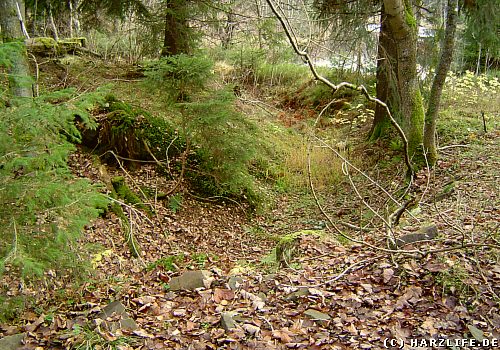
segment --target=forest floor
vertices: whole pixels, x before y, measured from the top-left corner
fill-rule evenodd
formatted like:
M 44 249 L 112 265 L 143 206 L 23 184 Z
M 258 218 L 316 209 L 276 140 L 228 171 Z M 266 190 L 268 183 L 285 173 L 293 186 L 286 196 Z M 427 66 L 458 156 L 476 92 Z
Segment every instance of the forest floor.
M 185 191 L 176 203 L 158 200 L 150 202 L 154 212 L 151 217 L 129 209 L 131 229 L 142 250 L 141 258 L 133 258 L 124 239 L 120 218 L 110 212 L 89 225 L 79 244 L 92 248 L 80 255 L 92 262 L 96 272 L 80 286 L 70 288 L 63 276 L 50 276 L 47 286 L 24 292 L 36 297 L 37 310 L 28 311 L 16 325 L 1 325 L 0 330 L 4 336 L 26 331 L 26 349 L 55 349 L 59 348 L 100 349 L 337 349 L 432 348 L 430 339 L 462 339 L 494 341 L 500 339 L 500 270 L 498 246 L 500 215 L 498 192 L 500 159 L 499 130 L 473 136 L 469 144 L 442 149 L 442 159 L 432 172 L 419 171 L 411 189 L 421 204 L 393 228 L 396 236 L 415 232 L 422 226 L 435 223 L 439 233 L 437 239 L 408 245 L 397 252 L 387 252 L 387 230 L 373 220 L 366 220 L 367 205 L 383 209 L 388 200 L 383 191 L 360 174 L 351 175 L 355 190 L 346 178 L 337 187 L 320 190 L 317 199 L 310 193 L 285 193 L 263 214 L 249 214 L 246 207 L 231 201 L 207 201 Z M 130 186 L 165 189 L 172 185 L 151 164 L 128 170 L 97 164 L 91 155 L 80 149 L 70 159 L 74 174 L 102 184 L 106 177 L 125 176 Z M 401 173 L 384 152 L 375 145 L 362 170 L 383 187 L 392 186 Z M 95 318 L 114 299 L 124 305 L 135 326 L 113 329 Z M 174 278 L 189 270 L 207 270 L 209 274 L 204 287 L 193 290 L 171 290 L 170 284 Z M 281 266 L 272 259 L 272 252 L 282 237 L 290 236 L 286 250 L 291 254 Z M 344 234 L 364 243 L 353 242 L 337 233 L 330 223 L 335 223 Z M 375 160 L 387 159 L 386 167 L 375 166 Z M 11 281 L 12 293 L 17 293 L 19 281 Z M 457 344 L 447 348 L 468 348 L 467 343 Z M 121 316 L 113 315 L 107 321 L 116 321 Z

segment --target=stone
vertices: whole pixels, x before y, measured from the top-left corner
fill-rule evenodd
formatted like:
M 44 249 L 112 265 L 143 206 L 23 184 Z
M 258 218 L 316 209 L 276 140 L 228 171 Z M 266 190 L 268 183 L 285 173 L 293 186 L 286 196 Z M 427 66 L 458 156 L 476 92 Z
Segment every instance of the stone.
M 244 282 L 242 278 L 238 276 L 231 276 L 228 281 L 228 285 L 230 289 L 234 291 L 235 290 L 239 289 L 239 288 L 243 283 Z
M 129 316 L 124 305 L 118 301 L 114 301 L 109 304 L 103 308 L 102 312 L 96 316 L 96 323 L 104 326 L 108 331 L 114 332 L 119 329 L 133 331 L 139 328 L 135 321 Z M 114 315 L 120 316 L 120 319 L 116 321 L 111 321 L 105 320 Z M 98 322 L 97 319 L 103 320 Z
M 188 271 L 184 272 L 181 276 L 172 278 L 169 284 L 171 291 L 184 290 L 193 290 L 199 288 L 209 288 L 213 279 L 211 277 L 211 273 L 206 270 L 197 270 L 193 271 Z
M 332 318 L 327 314 L 323 313 L 314 309 L 309 309 L 305 311 L 304 314 L 305 315 L 312 320 L 320 323 L 324 323 L 330 320 Z
M 113 314 L 122 315 L 126 314 L 126 309 L 124 305 L 120 302 L 118 301 L 114 301 L 104 307 L 102 311 L 97 317 L 100 318 L 104 319 L 113 315 Z
M 233 317 L 234 317 L 235 314 L 231 312 L 223 312 L 221 316 L 221 325 L 224 330 L 229 331 L 236 328 L 236 322 Z
M 254 325 L 249 323 L 246 323 L 242 325 L 242 327 L 245 331 L 247 333 L 251 335 L 255 336 L 259 334 L 261 330 L 260 327 Z
M 293 301 L 297 301 L 301 298 L 300 297 L 309 295 L 310 293 L 309 289 L 306 287 L 300 287 L 298 290 L 286 296 L 286 300 Z
M 18 334 L 12 335 L 4 337 L 5 338 L 0 339 L 0 350 L 13 350 L 20 349 L 24 346 L 22 342 L 25 336 L 25 333 L 20 333 Z

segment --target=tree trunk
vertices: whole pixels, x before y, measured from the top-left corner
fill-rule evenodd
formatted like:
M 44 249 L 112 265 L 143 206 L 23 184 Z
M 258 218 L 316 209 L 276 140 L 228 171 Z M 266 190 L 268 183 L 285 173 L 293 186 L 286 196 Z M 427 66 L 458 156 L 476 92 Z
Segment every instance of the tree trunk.
M 163 48 L 160 56 L 170 56 L 188 52 L 189 48 L 187 34 L 188 29 L 185 17 L 185 1 L 173 0 L 166 0 L 167 11 L 165 17 L 165 31 Z
M 447 5 L 447 14 L 445 34 L 441 50 L 441 55 L 433 82 L 429 98 L 428 106 L 425 118 L 424 139 L 424 147 L 429 165 L 434 165 L 437 159 L 436 134 L 436 122 L 438 115 L 440 101 L 442 92 L 446 78 L 448 72 L 452 61 L 454 46 L 454 42 L 457 23 L 456 24 L 457 10 L 457 0 L 448 0 Z
M 386 45 L 379 48 L 387 56 L 383 64 L 384 69 L 380 71 L 388 81 L 377 82 L 382 96 L 378 97 L 387 102 L 398 122 L 404 131 L 408 140 L 408 151 L 411 158 L 420 158 L 422 152 L 424 113 L 423 104 L 418 83 L 416 64 L 417 36 L 417 27 L 411 5 L 410 0 L 383 0 L 383 21 L 387 24 L 380 29 L 382 38 L 381 45 Z M 383 123 L 386 118 L 379 110 L 379 118 L 374 120 L 372 135 L 381 134 L 379 123 Z M 387 30 L 387 42 L 383 36 L 382 30 Z M 387 89 L 385 100 L 383 95 L 385 86 Z
M 32 82 L 26 51 L 24 43 L 21 43 L 19 49 L 12 51 L 9 58 L 11 65 L 8 70 L 9 78 L 9 85 L 12 95 L 16 97 L 33 97 L 32 86 Z M 4 43 L 23 40 L 22 23 L 18 18 L 17 3 L 21 3 L 20 1 L 12 0 L 0 0 L 0 25 L 2 29 L 2 38 Z
M 394 59 L 396 56 L 396 47 L 394 42 L 391 38 L 389 25 L 387 20 L 387 16 L 382 5 L 382 11 L 380 19 L 380 27 L 377 59 L 376 82 L 376 95 L 378 99 L 385 102 L 391 107 L 388 97 L 391 84 L 395 79 L 392 73 L 394 64 Z M 390 125 L 389 119 L 385 108 L 378 104 L 375 107 L 375 112 L 374 119 L 370 133 L 370 140 L 374 141 L 383 136 Z M 393 84 L 391 88 L 395 88 Z
M 53 17 L 52 8 L 51 4 L 49 3 L 48 7 L 49 21 L 50 26 L 52 31 L 54 40 L 59 41 L 59 37 L 57 28 Z

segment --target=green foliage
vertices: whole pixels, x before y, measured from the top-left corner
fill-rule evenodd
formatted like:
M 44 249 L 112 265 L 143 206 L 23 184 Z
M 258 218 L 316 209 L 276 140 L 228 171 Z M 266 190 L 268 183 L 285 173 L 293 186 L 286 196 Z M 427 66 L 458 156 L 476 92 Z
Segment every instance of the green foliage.
M 12 66 L 12 62 L 11 57 L 12 59 L 13 55 L 19 52 L 24 49 L 24 45 L 20 42 L 16 41 L 10 41 L 12 42 L 0 43 L 0 66 L 6 67 L 8 68 Z
M 286 86 L 290 90 L 297 88 L 312 78 L 312 74 L 308 66 L 291 63 L 285 63 L 271 64 L 266 62 L 259 65 L 256 69 L 255 75 L 257 83 L 261 84 L 265 84 L 266 87 L 279 86 Z
M 0 323 L 5 323 L 17 317 L 21 314 L 25 307 L 26 302 L 25 298 L 20 296 L 7 298 L 0 295 Z
M 234 74 L 237 78 L 237 80 L 246 83 L 255 84 L 255 75 L 258 68 L 265 60 L 266 55 L 265 50 L 261 49 L 256 49 L 252 47 L 241 46 L 227 51 L 226 55 L 226 59 L 230 65 L 236 68 Z
M 500 109 L 500 101 L 497 96 L 500 94 L 500 82 L 499 78 L 487 75 L 475 76 L 471 71 L 467 71 L 462 75 L 458 75 L 450 72 L 447 78 L 447 83 L 443 91 L 443 109 L 441 118 L 437 125 L 437 129 L 443 143 L 459 143 L 472 141 L 477 138 L 477 135 L 483 131 L 483 125 L 482 114 L 483 112 L 488 131 L 500 127 L 500 122 L 497 116 Z
M 106 118 L 100 120 L 98 129 L 89 140 L 86 140 L 87 146 L 98 148 L 100 152 L 104 153 L 110 150 L 123 157 L 131 159 L 147 159 L 152 158 L 151 153 L 160 159 L 164 159 L 167 154 L 170 157 L 174 157 L 180 154 L 186 147 L 184 138 L 177 131 L 169 121 L 160 116 L 154 116 L 143 109 L 119 100 L 114 95 L 107 95 L 105 101 L 100 104 L 100 114 L 106 114 Z
M 483 57 L 487 51 L 490 57 L 495 61 L 498 69 L 498 61 L 500 57 L 500 37 L 498 34 L 500 31 L 500 23 L 498 19 L 500 16 L 500 0 L 476 0 L 468 3 L 469 6 L 465 6 L 467 17 L 465 32 L 463 36 L 464 42 L 464 56 L 466 65 L 463 69 L 472 69 L 475 67 L 480 51 Z M 484 69 L 484 59 L 480 63 Z
M 208 81 L 213 75 L 212 70 L 213 62 L 208 58 L 204 56 L 191 56 L 184 54 L 166 57 L 146 65 L 147 84 L 154 88 L 163 90 L 168 98 L 168 102 L 172 103 L 189 101 L 192 95 L 199 93 L 205 88 Z
M 156 89 L 161 88 L 165 89 L 166 103 L 175 107 L 180 113 L 180 129 L 181 137 L 190 145 L 188 161 L 188 175 L 194 188 L 206 194 L 244 197 L 251 203 L 257 205 L 259 198 L 259 192 L 255 184 L 255 179 L 250 171 L 252 160 L 255 159 L 260 137 L 259 132 L 255 124 L 236 111 L 234 104 L 235 96 L 231 90 L 211 88 L 210 83 L 213 77 L 212 64 L 207 57 L 179 55 L 162 59 L 156 66 L 150 66 L 148 74 L 148 82 Z
M 474 286 L 470 285 L 468 282 L 470 279 L 468 272 L 461 266 L 455 263 L 448 262 L 452 265 L 447 269 L 438 273 L 435 278 L 437 283 L 442 286 L 442 295 L 448 295 L 453 294 L 459 297 L 464 299 L 469 296 L 474 292 Z
M 149 270 L 153 270 L 158 267 L 160 266 L 164 269 L 168 271 L 174 271 L 178 269 L 178 264 L 182 262 L 185 258 L 183 254 L 179 254 L 181 255 L 175 255 L 169 256 L 159 259 L 154 262 L 150 263 L 147 268 Z
M 104 337 L 95 329 L 86 325 L 82 327 L 76 323 L 68 333 L 67 337 L 71 339 L 73 343 L 71 348 L 77 350 L 89 350 L 100 349 L 117 350 L 126 348 L 139 346 L 140 340 L 136 337 L 128 336 Z
M 193 253 L 191 257 L 192 260 L 197 264 L 199 268 L 203 268 L 207 262 L 210 256 L 205 253 Z
M 76 97 L 71 90 L 57 92 L 28 101 L 24 100 L 15 107 L 0 109 L 0 202 L 3 208 L 0 212 L 0 268 L 8 264 L 19 268 L 23 276 L 41 275 L 46 268 L 59 269 L 77 267 L 76 256 L 68 251 L 69 244 L 75 240 L 85 225 L 107 206 L 107 201 L 88 180 L 76 179 L 71 175 L 66 161 L 68 156 L 74 149 L 73 143 L 82 140 L 74 122 L 75 116 L 90 129 L 96 126 L 90 118 L 88 109 L 96 101 L 102 99 L 102 94 L 92 94 Z
M 168 205 L 170 209 L 174 213 L 175 213 L 180 209 L 182 208 L 183 197 L 182 194 L 178 193 L 178 194 L 171 196 L 168 201 Z

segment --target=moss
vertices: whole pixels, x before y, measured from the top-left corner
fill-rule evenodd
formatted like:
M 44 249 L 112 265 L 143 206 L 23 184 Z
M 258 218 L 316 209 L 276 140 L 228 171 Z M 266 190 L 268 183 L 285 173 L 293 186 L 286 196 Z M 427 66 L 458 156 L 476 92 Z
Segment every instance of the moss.
M 325 231 L 319 230 L 302 230 L 300 231 L 294 232 L 286 235 L 281 238 L 276 246 L 275 251 L 276 262 L 277 262 L 281 265 L 285 265 L 289 263 L 295 254 L 296 248 L 298 244 L 301 237 L 307 235 L 313 235 L 318 237 L 322 237 Z
M 413 98 L 411 118 L 409 122 L 408 143 L 409 150 L 409 155 L 414 158 L 414 162 L 418 164 L 423 161 L 423 149 L 422 145 L 423 141 L 423 128 L 425 116 L 422 97 L 419 88 L 417 87 Z
M 136 207 L 139 209 L 144 211 L 150 215 L 152 215 L 152 212 L 149 206 L 145 205 L 139 196 L 129 188 L 126 184 L 123 176 L 117 176 L 112 179 L 111 182 L 117 198 L 121 199 L 126 203 Z
M 372 126 L 374 127 L 373 128 L 369 136 L 369 140 L 370 142 L 374 142 L 376 141 L 385 135 L 386 135 L 386 130 L 392 125 L 387 117 Z
M 86 38 L 84 37 L 75 37 L 73 38 L 68 38 L 59 40 L 58 43 L 61 44 L 61 45 L 69 48 L 84 47 L 86 46 Z
M 405 18 L 406 22 L 409 26 L 415 30 L 417 29 L 417 22 L 415 17 L 412 11 L 411 4 L 409 4 L 408 0 L 405 0 L 405 5 L 404 3 L 405 9 Z
M 129 187 L 125 185 L 124 177 L 120 176 L 116 176 L 118 177 L 115 177 L 111 180 L 113 187 L 117 194 L 119 198 L 120 198 L 124 199 L 126 203 L 130 204 L 135 205 L 142 203 L 142 202 L 138 196 L 132 191 L 131 191 Z
M 45 48 L 50 49 L 56 49 L 58 45 L 57 41 L 52 38 L 48 37 L 38 37 L 33 39 L 35 43 L 35 45 L 43 45 Z

